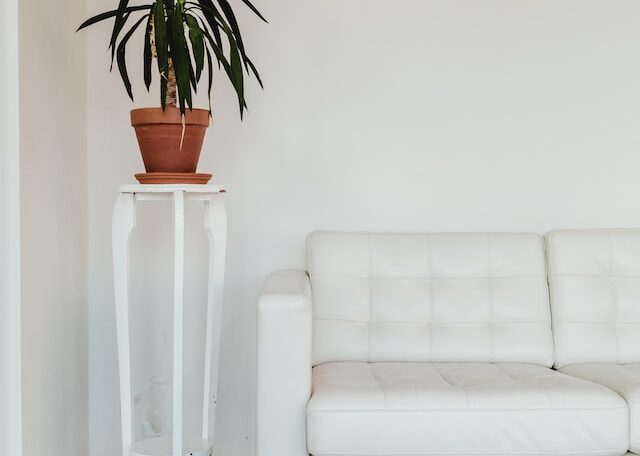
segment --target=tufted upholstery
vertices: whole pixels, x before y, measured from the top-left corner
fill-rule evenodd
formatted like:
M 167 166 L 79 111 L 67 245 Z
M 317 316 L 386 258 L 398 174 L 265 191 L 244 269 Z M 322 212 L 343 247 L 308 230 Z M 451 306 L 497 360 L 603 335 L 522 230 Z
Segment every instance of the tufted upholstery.
M 572 455 L 623 455 L 628 449 L 627 405 L 619 396 L 604 387 L 539 366 L 518 364 L 454 363 L 376 363 L 347 362 L 324 364 L 313 368 L 313 395 L 307 407 L 308 450 L 315 456 L 328 455 Z
M 595 231 L 555 231 L 546 236 L 549 261 L 549 276 L 557 365 L 592 362 L 619 363 L 640 363 L 640 230 L 599 230 Z
M 640 453 L 640 363 L 626 365 L 594 363 L 569 365 L 561 369 L 566 373 L 604 385 L 616 392 L 624 398 L 628 405 L 630 413 L 630 447 L 633 452 Z
M 540 236 L 529 234 L 372 234 L 314 233 L 307 239 L 313 303 L 313 365 L 333 361 L 510 362 L 532 363 L 547 366 L 554 362 L 543 243 Z

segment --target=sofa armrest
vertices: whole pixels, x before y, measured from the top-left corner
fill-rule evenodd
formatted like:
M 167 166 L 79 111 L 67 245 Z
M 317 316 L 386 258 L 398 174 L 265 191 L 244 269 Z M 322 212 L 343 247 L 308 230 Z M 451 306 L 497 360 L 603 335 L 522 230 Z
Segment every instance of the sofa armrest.
M 257 434 L 256 438 L 257 456 L 307 456 L 306 441 L 306 406 L 311 394 L 312 371 L 311 358 L 312 330 L 312 315 L 310 283 L 305 271 L 278 271 L 269 276 L 258 299 L 257 332 Z

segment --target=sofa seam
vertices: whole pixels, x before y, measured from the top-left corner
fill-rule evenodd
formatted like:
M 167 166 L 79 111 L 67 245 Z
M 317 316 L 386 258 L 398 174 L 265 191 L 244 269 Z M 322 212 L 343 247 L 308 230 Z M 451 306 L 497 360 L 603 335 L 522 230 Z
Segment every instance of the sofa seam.
M 495 325 L 524 324 L 548 324 L 549 322 L 545 320 L 510 320 L 500 321 L 492 323 L 484 322 L 465 321 L 447 322 L 427 322 L 422 321 L 380 320 L 368 321 L 370 320 L 360 320 L 345 318 L 321 318 L 315 318 L 316 321 L 336 321 L 360 323 L 365 323 L 367 324 L 372 323 L 413 324 L 422 326 L 426 323 L 430 325 L 439 325 L 443 326 L 450 325 L 469 325 L 488 326 L 492 324 Z
M 344 453 L 313 451 L 318 456 L 392 456 L 539 456 L 569 456 L 604 455 L 613 452 L 628 452 L 630 448 L 622 449 L 609 449 L 585 452 L 575 452 L 569 453 L 563 452 L 559 453 L 539 452 L 513 453 L 514 452 L 506 453 L 487 452 L 485 453 L 472 453 L 468 452 L 462 453 L 458 452 L 416 453 L 390 453 L 352 452 Z
M 434 307 L 433 290 L 433 286 L 431 282 L 429 282 L 429 321 L 425 323 L 429 330 L 428 332 L 429 336 L 429 358 L 431 361 L 434 357 L 433 338 L 433 323 Z M 427 252 L 427 265 L 429 274 L 432 274 L 431 247 L 430 237 L 427 235 L 425 235 L 425 240 Z
M 496 356 L 495 357 L 494 316 L 493 287 L 493 284 L 491 276 L 491 243 L 489 234 L 485 235 L 487 247 L 487 280 L 489 295 L 489 329 L 490 351 L 490 358 L 492 362 L 495 362 Z
M 372 277 L 341 271 L 313 271 L 313 275 L 338 276 L 342 276 L 361 279 L 365 280 L 369 278 L 380 280 L 412 280 L 435 281 L 451 281 L 474 280 L 485 280 L 492 279 L 496 280 L 505 279 L 546 279 L 546 276 L 541 274 L 505 275 L 491 277 L 481 276 L 456 277 L 424 276 L 370 276 Z
M 372 320 L 373 312 L 373 287 L 372 283 L 373 279 L 373 261 L 372 242 L 373 235 L 369 233 L 368 238 L 369 267 L 368 281 L 369 295 L 369 313 L 367 323 L 367 359 L 371 362 L 371 328 L 370 324 Z
M 628 412 L 628 407 L 626 406 L 606 407 L 565 408 L 541 408 L 537 409 L 531 408 L 524 409 L 486 408 L 473 409 L 469 408 L 459 408 L 445 409 L 441 408 L 427 409 L 362 409 L 344 410 L 338 409 L 316 410 L 307 410 L 307 416 L 310 417 L 323 414 L 340 414 L 363 413 L 421 413 L 444 412 L 501 412 L 499 413 L 508 412 L 516 413 L 527 412 L 569 412 L 592 411 L 621 411 Z
M 619 308 L 617 288 L 613 274 L 614 266 L 614 246 L 613 233 L 609 232 L 608 238 L 609 248 L 609 257 L 608 274 L 607 278 L 611 289 L 611 296 L 614 313 L 615 325 L 617 326 L 619 319 Z M 616 358 L 619 363 L 620 361 L 620 336 L 619 331 L 615 330 L 616 350 Z

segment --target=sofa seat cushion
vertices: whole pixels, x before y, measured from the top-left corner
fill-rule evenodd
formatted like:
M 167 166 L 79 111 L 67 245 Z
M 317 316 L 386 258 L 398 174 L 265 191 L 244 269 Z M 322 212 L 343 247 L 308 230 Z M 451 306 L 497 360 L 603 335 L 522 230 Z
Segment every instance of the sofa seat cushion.
M 562 370 L 568 374 L 589 380 L 604 385 L 622 396 L 626 401 L 628 405 L 630 413 L 630 449 L 636 453 L 640 453 L 640 363 L 623 365 L 617 364 L 588 363 L 565 366 Z
M 564 455 L 623 455 L 629 448 L 628 409 L 624 400 L 606 387 L 540 366 L 523 364 L 454 363 L 384 363 L 343 362 L 322 364 L 313 368 L 313 394 L 307 406 L 307 442 L 311 455 Z

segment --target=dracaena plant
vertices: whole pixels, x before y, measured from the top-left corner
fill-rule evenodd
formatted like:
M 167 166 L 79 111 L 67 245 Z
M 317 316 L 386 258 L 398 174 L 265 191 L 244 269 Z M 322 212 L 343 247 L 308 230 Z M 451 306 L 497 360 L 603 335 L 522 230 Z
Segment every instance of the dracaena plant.
M 145 28 L 143 58 L 144 82 L 148 91 L 152 82 L 153 60 L 157 60 L 157 71 L 160 83 L 160 99 L 162 108 L 179 107 L 182 114 L 193 107 L 193 99 L 206 66 L 209 109 L 211 113 L 211 96 L 215 66 L 228 77 L 237 95 L 241 118 L 247 105 L 244 94 L 245 73 L 254 75 L 261 87 L 263 85 L 256 67 L 247 55 L 236 17 L 228 0 L 158 0 L 150 4 L 131 6 L 129 0 L 120 0 L 117 9 L 93 16 L 80 25 L 79 30 L 108 19 L 114 19 L 109 45 L 111 53 L 111 70 L 115 60 L 127 93 L 133 102 L 133 93 L 126 63 L 126 49 L 130 39 L 143 23 Z M 267 21 L 249 0 L 240 0 L 262 20 Z

